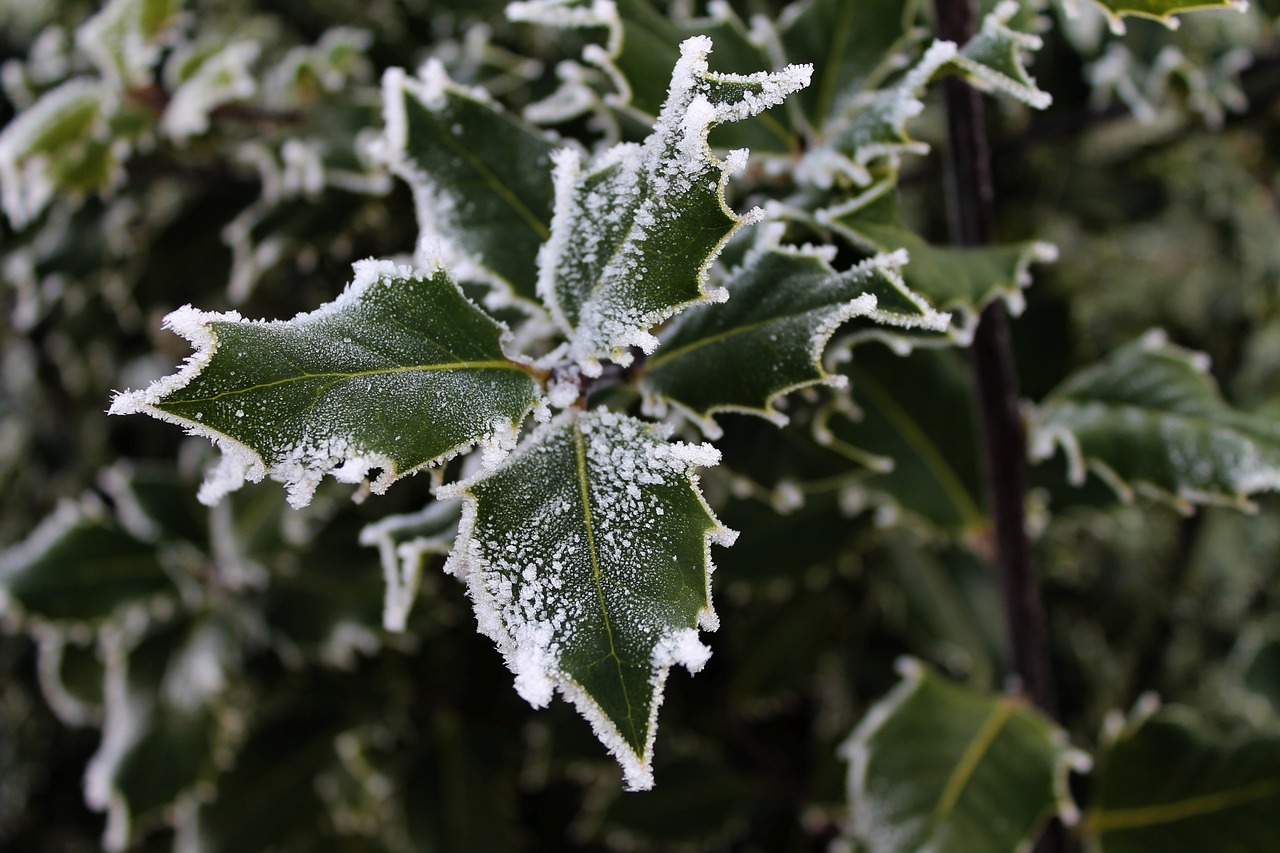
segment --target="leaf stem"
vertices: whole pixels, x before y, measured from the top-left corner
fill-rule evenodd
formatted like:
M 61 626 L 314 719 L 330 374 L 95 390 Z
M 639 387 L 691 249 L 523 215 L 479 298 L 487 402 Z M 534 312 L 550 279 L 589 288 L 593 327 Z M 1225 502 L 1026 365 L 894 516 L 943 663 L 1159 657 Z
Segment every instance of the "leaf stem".
M 972 354 L 989 500 L 995 531 L 995 560 L 1001 585 L 1007 642 L 1007 667 L 1033 702 L 1052 715 L 1056 709 L 1046 649 L 1044 619 L 1032 563 L 1030 542 L 1025 529 L 1025 501 L 1028 488 L 1025 429 L 1020 414 L 1015 367 L 1011 351 L 1008 318 L 1004 304 L 997 301 L 984 308 L 976 331 Z M 944 80 L 949 144 L 947 158 L 953 239 L 960 245 L 987 245 L 995 242 L 994 198 L 989 144 L 984 121 L 984 104 L 981 94 L 956 77 Z M 935 0 L 939 37 L 963 44 L 974 35 L 973 0 Z

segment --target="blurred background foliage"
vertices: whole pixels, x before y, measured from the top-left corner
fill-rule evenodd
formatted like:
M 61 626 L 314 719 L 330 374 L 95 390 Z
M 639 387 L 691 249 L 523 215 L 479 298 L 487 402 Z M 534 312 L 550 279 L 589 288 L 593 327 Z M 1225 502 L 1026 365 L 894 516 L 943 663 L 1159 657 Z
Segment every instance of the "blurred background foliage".
M 727 415 L 724 466 L 703 476 L 710 501 L 741 540 L 717 555 L 718 632 L 704 673 L 671 680 L 659 738 L 654 792 L 623 796 L 616 768 L 566 702 L 535 713 L 518 699 L 489 641 L 477 635 L 463 588 L 438 573 L 443 554 L 425 554 L 424 587 L 404 635 L 381 630 L 382 575 L 376 551 L 357 542 L 364 524 L 429 501 L 428 478 L 406 480 L 384 497 L 358 504 L 332 482 L 304 512 L 287 511 L 278 485 L 251 486 L 211 510 L 193 500 L 210 448 L 152 420 L 105 418 L 112 389 L 140 386 L 187 354 L 160 319 L 182 303 L 283 318 L 335 297 L 354 259 L 408 255 L 418 237 L 411 195 L 367 156 L 368 135 L 379 127 L 380 70 L 439 57 L 458 81 L 483 84 L 513 110 L 551 94 L 554 68 L 585 36 L 506 23 L 500 2 L 143 0 L 145 30 L 119 36 L 116 53 L 86 51 L 76 35 L 98 3 L 4 0 L 0 4 L 0 122 L 7 124 L 70 79 L 88 93 L 58 126 L 56 191 L 47 199 L 6 198 L 0 233 L 0 544 L 23 573 L 0 643 L 0 848 L 17 851 L 159 850 L 200 837 L 205 850 L 825 849 L 845 824 L 845 770 L 836 746 L 895 681 L 894 660 L 907 653 L 984 689 L 1000 686 L 1000 625 L 981 518 L 940 526 L 931 507 L 908 505 L 812 440 L 805 408 L 787 429 Z M 1059 261 L 1039 268 L 1014 329 L 1023 395 L 1038 401 L 1067 375 L 1156 326 L 1178 344 L 1207 354 L 1226 399 L 1243 410 L 1280 417 L 1280 2 L 1257 0 L 1249 12 L 1190 15 L 1176 32 L 1136 18 L 1117 36 L 1093 13 L 1069 21 L 1055 3 L 1033 71 L 1055 102 L 1041 113 L 999 102 L 991 111 L 1000 236 L 1056 243 Z M 1037 544 L 1063 723 L 1077 745 L 1093 750 L 1108 714 L 1150 692 L 1192 707 L 1228 731 L 1274 730 L 1280 705 L 1280 501 L 1263 495 L 1252 515 L 1210 506 L 1188 516 L 1157 500 L 1122 501 L 1095 479 L 1067 486 L 1059 457 L 1036 468 Z M 923 350 L 897 360 L 869 345 L 852 366 L 890 387 L 959 389 L 892 401 L 972 466 L 964 352 Z M 930 155 L 904 164 L 901 206 L 921 235 L 946 239 L 939 159 Z M 941 113 L 932 102 L 914 134 L 941 143 Z M 777 16 L 780 3 L 742 2 L 737 11 Z M 181 120 L 163 118 L 178 97 L 190 99 Z M 875 418 L 862 420 L 859 441 L 875 441 Z M 959 471 L 980 507 L 976 471 Z

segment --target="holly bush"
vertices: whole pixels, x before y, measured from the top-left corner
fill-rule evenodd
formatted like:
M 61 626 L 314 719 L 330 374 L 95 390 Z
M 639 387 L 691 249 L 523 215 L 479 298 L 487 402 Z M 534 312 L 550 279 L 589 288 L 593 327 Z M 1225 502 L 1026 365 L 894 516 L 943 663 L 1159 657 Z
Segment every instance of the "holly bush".
M 933 850 L 1261 851 L 1280 848 L 1280 252 L 1277 4 L 1173 0 L 889 0 L 338 2 L 0 2 L 0 228 L 5 319 L 0 329 L 0 665 L 0 844 L 14 850 Z

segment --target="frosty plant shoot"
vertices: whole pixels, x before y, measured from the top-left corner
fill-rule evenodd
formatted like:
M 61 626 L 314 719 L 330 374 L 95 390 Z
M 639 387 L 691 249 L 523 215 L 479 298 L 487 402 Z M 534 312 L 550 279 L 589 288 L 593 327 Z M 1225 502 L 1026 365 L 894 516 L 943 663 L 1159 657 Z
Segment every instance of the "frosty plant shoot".
M 112 414 L 145 412 L 215 441 L 224 457 L 201 489 L 201 501 L 214 502 L 247 481 L 270 477 L 285 483 L 294 507 L 306 506 L 324 474 L 352 484 L 367 481 L 377 494 L 397 479 L 481 447 L 478 469 L 464 480 L 439 489 L 439 498 L 463 497 L 467 505 L 448 569 L 468 584 L 481 631 L 495 640 L 516 676 L 516 688 L 532 705 L 544 706 L 557 688 L 575 704 L 622 766 L 630 788 L 649 788 L 657 712 L 669 667 L 676 662 L 696 672 L 709 656 L 696 631 L 717 627 L 709 595 L 710 543 L 731 544 L 735 535 L 720 524 L 702 499 L 694 469 L 717 464 L 713 447 L 668 441 L 667 430 L 620 413 L 583 408 L 573 376 L 600 377 L 604 360 L 628 367 L 634 346 L 652 354 L 659 344 L 652 328 L 691 306 L 727 300 L 727 290 L 708 287 L 708 269 L 735 230 L 764 216 L 758 208 L 741 217 L 728 207 L 724 192 L 731 175 L 746 165 L 745 149 L 719 160 L 707 143 L 712 127 L 756 115 L 808 84 L 812 69 L 806 65 L 742 76 L 709 72 L 710 38 L 694 37 L 682 43 L 665 104 L 644 144 L 619 144 L 586 162 L 573 147 L 554 153 L 554 208 L 546 241 L 537 253 L 536 292 L 565 342 L 538 360 L 508 350 L 511 334 L 466 297 L 445 267 L 415 269 L 366 260 L 337 301 L 288 321 L 247 321 L 237 314 L 178 309 L 165 322 L 197 348 L 179 373 L 114 399 Z M 421 208 L 443 208 L 412 148 L 415 125 L 455 105 L 492 110 L 482 99 L 450 83 L 436 65 L 419 80 L 388 74 L 385 153 L 416 186 Z M 467 225 L 442 215 L 444 256 L 481 254 L 449 232 Z M 531 413 L 539 423 L 513 456 L 520 430 Z M 520 198 L 503 198 L 513 211 L 528 210 Z
M 0 711 L 0 848 L 46 849 L 32 828 L 78 816 L 64 846 L 127 849 L 236 850 L 824 847 L 841 837 L 858 850 L 1013 853 L 1061 823 L 1093 852 L 1163 853 L 1175 835 L 1187 849 L 1280 850 L 1280 624 L 1276 621 L 1280 463 L 1275 114 L 1276 6 L 1219 0 L 711 0 L 524 0 L 491 22 L 492 4 L 364 1 L 357 29 L 345 4 L 312 4 L 304 21 L 265 1 L 114 0 L 1 4 L 0 96 L 0 263 L 9 321 L 0 331 L 0 478 L 0 627 L 13 632 Z M 88 741 L 47 737 L 50 719 L 101 731 L 74 798 L 105 816 L 105 827 L 43 790 Z M 162 317 L 189 357 L 157 367 L 149 319 Z M 1139 697 L 1151 689 L 1240 725 L 1225 739 L 1191 712 Z M 656 725 L 672 669 L 700 670 L 715 669 L 672 687 L 661 739 Z M 101 420 L 110 387 L 112 414 L 147 413 L 207 442 L 140 418 Z M 1220 7 L 1175 31 L 1184 11 Z M 200 486 L 189 460 L 211 458 Z

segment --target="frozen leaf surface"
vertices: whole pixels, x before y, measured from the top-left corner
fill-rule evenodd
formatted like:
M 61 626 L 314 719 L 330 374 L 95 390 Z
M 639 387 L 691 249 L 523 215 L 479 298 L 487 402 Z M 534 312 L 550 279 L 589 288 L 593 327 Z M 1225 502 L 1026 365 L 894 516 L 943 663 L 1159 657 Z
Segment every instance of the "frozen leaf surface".
M 401 69 L 391 69 L 383 77 L 383 104 L 386 127 L 384 152 L 395 170 L 413 189 L 422 237 L 439 241 L 449 267 L 461 276 L 468 264 L 479 268 L 466 276 L 498 280 L 527 300 L 535 297 L 537 251 L 549 236 L 552 208 L 551 155 L 556 145 L 547 138 L 504 112 L 481 91 L 462 87 L 449 80 L 441 64 L 429 61 L 419 77 L 407 77 Z
M 1067 454 L 1070 481 L 1080 485 L 1091 470 L 1112 486 L 1123 499 L 1131 499 L 1135 489 L 1168 499 L 1180 506 L 1209 502 L 1247 504 L 1250 494 L 1280 490 L 1280 424 L 1275 419 L 1234 410 L 1221 398 L 1204 356 L 1169 344 L 1163 334 L 1154 331 L 1067 379 L 1036 408 L 1031 421 L 1031 452 L 1034 459 L 1048 459 L 1060 445 Z
M 946 330 L 951 317 L 939 313 L 905 287 L 899 273 L 904 256 L 879 256 L 840 273 L 830 266 L 830 252 L 808 248 L 781 248 L 768 242 L 754 250 L 725 283 L 731 297 L 727 304 L 700 306 L 682 315 L 662 339 L 663 346 L 646 364 L 641 386 L 650 409 L 659 412 L 671 404 L 694 417 L 710 437 L 720 435 L 712 416 L 715 411 L 739 411 L 759 414 L 781 425 L 787 418 L 773 406 L 776 400 L 790 391 L 816 384 L 842 384 L 842 378 L 828 373 L 821 362 L 830 337 L 842 331 L 861 338 L 886 337 L 910 346 L 912 336 L 937 336 Z
M 716 464 L 720 455 L 710 446 L 667 442 L 657 427 L 621 414 L 569 410 L 539 430 L 497 469 L 456 485 L 446 492 L 465 498 L 462 529 L 447 568 L 467 582 L 481 632 L 494 639 L 515 675 L 516 690 L 535 707 L 546 706 L 557 689 L 576 706 L 621 764 L 630 789 L 652 786 L 651 761 L 657 714 L 669 668 L 675 663 L 697 672 L 710 654 L 698 639 L 698 628 L 713 630 L 718 624 L 710 599 L 710 542 L 729 545 L 736 536 L 717 521 L 700 494 L 693 468 Z
M 738 75 L 710 73 L 706 61 L 713 45 L 706 36 L 685 40 L 672 75 L 668 97 L 653 131 L 643 145 L 623 144 L 611 148 L 585 167 L 571 148 L 557 154 L 555 173 L 556 198 L 551 237 L 540 256 L 538 292 L 570 342 L 569 356 L 590 376 L 600 375 L 602 357 L 625 366 L 633 359 L 627 347 L 636 346 L 650 354 L 658 344 L 649 329 L 688 306 L 699 302 L 724 301 L 725 291 L 707 289 L 707 270 L 726 240 L 742 224 L 760 218 L 756 210 L 741 218 L 727 207 L 723 191 L 731 173 L 745 166 L 746 151 L 734 151 L 722 162 L 709 149 L 706 136 L 713 126 L 742 119 L 782 101 L 787 95 L 807 85 L 812 68 L 792 65 L 780 72 Z
M 201 489 L 201 499 L 212 503 L 247 480 L 255 482 L 268 475 L 288 485 L 290 504 L 304 506 L 326 472 L 344 482 L 359 483 L 374 469 L 381 470 L 371 487 L 379 493 L 400 477 L 439 463 L 480 442 L 492 462 L 513 445 L 518 426 L 540 398 L 539 386 L 524 366 L 507 359 L 501 347 L 504 329 L 469 302 L 443 270 L 423 274 L 382 261 L 357 263 L 354 280 L 336 301 L 288 321 L 247 321 L 235 313 L 206 313 L 185 307 L 169 315 L 166 325 L 192 342 L 197 349 L 178 374 L 158 380 L 147 389 L 119 394 L 110 408 L 113 414 L 144 412 L 214 440 L 224 451 L 223 462 Z
M 1071 823 L 1075 812 L 1066 789 L 1068 768 L 1084 759 L 1068 747 L 1064 732 L 1018 697 L 981 694 L 944 680 L 915 661 L 905 662 L 903 681 L 870 711 L 842 749 L 849 761 L 848 790 L 855 834 L 872 853 L 898 853 L 909 850 L 943 853 L 1014 851 L 1028 847 L 1046 820 L 1056 811 Z
M 1273 733 L 1223 738 L 1186 712 L 1170 709 L 1153 713 L 1153 708 L 1139 708 L 1132 718 L 1116 728 L 1103 751 L 1095 784 L 1095 803 L 1086 814 L 1079 830 L 1096 853 L 1139 853 L 1154 850 L 1258 851 L 1280 849 L 1280 738 Z

